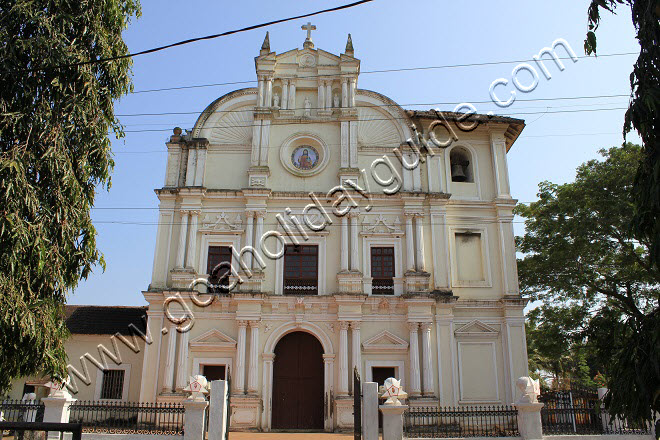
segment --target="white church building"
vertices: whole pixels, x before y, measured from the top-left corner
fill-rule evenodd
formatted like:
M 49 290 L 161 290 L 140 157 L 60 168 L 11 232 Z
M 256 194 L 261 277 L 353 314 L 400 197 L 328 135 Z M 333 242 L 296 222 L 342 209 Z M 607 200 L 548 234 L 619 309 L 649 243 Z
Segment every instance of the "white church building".
M 144 295 L 151 341 L 137 353 L 129 352 L 121 364 L 91 373 L 88 386 L 78 380 L 79 398 L 171 402 L 184 399 L 183 389 L 192 375 L 203 374 L 210 380 L 231 377 L 231 428 L 249 430 L 302 429 L 334 431 L 353 427 L 353 373 L 356 368 L 363 380 L 381 382 L 391 376 L 401 379 L 411 406 L 511 404 L 516 398 L 515 378 L 528 375 L 523 309 L 526 303 L 519 293 L 512 221 L 515 202 L 510 193 L 506 155 L 524 127 L 524 120 L 475 114 L 464 121 L 459 113 L 406 110 L 379 92 L 359 88 L 360 63 L 349 35 L 344 53 L 337 55 L 314 47 L 309 23 L 303 47 L 280 53 L 271 51 L 268 33 L 255 62 L 258 86 L 230 92 L 209 104 L 190 131 L 176 128 L 167 145 L 168 155 L 164 186 L 155 191 L 159 200 L 159 221 L 152 279 Z M 82 372 L 77 359 L 112 334 L 88 329 L 74 333 L 68 344 L 71 364 Z M 202 294 L 209 278 L 214 295 Z

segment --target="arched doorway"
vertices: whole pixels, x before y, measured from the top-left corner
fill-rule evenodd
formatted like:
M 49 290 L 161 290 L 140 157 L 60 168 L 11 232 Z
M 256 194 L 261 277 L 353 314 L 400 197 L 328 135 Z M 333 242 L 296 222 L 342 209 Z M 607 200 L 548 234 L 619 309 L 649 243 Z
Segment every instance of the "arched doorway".
M 324 426 L 324 379 L 323 348 L 320 342 L 311 334 L 299 331 L 290 333 L 280 339 L 274 350 L 275 356 L 273 369 L 272 410 L 272 429 L 317 429 L 322 430 Z

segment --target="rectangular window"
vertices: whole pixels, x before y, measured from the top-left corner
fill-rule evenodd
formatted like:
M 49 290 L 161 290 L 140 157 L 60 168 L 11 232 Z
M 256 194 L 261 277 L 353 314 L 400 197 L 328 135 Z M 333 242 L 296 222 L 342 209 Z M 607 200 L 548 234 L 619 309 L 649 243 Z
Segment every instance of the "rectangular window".
M 381 295 L 385 294 L 389 295 L 394 294 L 394 288 L 393 279 L 395 274 L 394 263 L 394 247 L 371 247 L 371 275 L 373 279 L 372 282 L 372 293 Z
M 284 294 L 297 295 L 318 295 L 318 246 L 312 245 L 287 245 L 285 249 L 284 258 Z
M 209 288 L 210 293 L 224 293 L 228 292 L 229 281 L 229 277 L 231 273 L 231 268 L 230 268 L 232 257 L 231 246 L 209 246 L 208 250 L 207 267 L 207 273 L 209 276 L 209 283 L 219 287 L 213 288 Z
M 103 370 L 100 399 L 108 399 L 121 400 L 123 397 L 123 391 L 125 372 L 124 370 L 109 370 Z
M 226 365 L 204 365 L 202 373 L 209 382 L 213 380 L 225 380 L 226 369 Z

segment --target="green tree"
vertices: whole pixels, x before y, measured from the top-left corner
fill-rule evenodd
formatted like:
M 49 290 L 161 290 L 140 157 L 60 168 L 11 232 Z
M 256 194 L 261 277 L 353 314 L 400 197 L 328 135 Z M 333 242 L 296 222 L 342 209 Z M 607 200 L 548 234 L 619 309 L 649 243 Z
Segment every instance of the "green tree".
M 660 356 L 658 352 L 660 325 L 660 271 L 651 262 L 649 241 L 632 239 L 629 227 L 634 209 L 631 195 L 635 171 L 643 154 L 641 147 L 628 143 L 621 147 L 601 151 L 604 161 L 592 160 L 578 167 L 575 182 L 560 185 L 544 182 L 539 184 L 539 201 L 526 205 L 519 205 L 515 212 L 525 218 L 526 235 L 517 238 L 518 249 L 526 256 L 518 262 L 521 288 L 532 300 L 540 300 L 547 305 L 570 307 L 573 303 L 588 310 L 589 320 L 584 326 L 587 343 L 596 350 L 594 358 L 605 366 L 610 390 L 605 403 L 611 412 L 630 421 L 651 420 L 654 411 L 660 410 Z M 602 351 L 603 344 L 607 344 L 607 352 Z
M 660 267 L 660 83 L 660 0 L 592 0 L 588 9 L 588 17 L 589 29 L 584 43 L 585 53 L 590 54 L 597 54 L 597 44 L 596 31 L 601 19 L 601 9 L 614 13 L 617 7 L 624 4 L 630 7 L 637 38 L 641 49 L 630 76 L 631 92 L 631 100 L 625 116 L 623 131 L 624 139 L 631 128 L 635 128 L 642 138 L 645 154 L 637 169 L 632 195 L 635 202 L 635 210 L 631 225 L 637 238 L 643 238 L 650 244 L 651 260 L 656 267 Z
M 66 356 L 63 343 L 67 333 L 64 323 L 63 306 L 68 292 L 83 278 L 87 277 L 95 264 L 103 264 L 102 256 L 96 248 L 95 231 L 90 216 L 97 186 L 108 189 L 113 165 L 109 130 L 119 137 L 124 133 L 113 111 L 114 101 L 131 90 L 130 57 L 104 63 L 98 60 L 126 55 L 128 50 L 121 36 L 131 17 L 139 14 L 139 3 L 135 0 L 0 0 L 0 7 L 0 134 L 0 293 L 0 394 L 8 389 L 13 378 L 43 372 L 59 379 L 66 376 Z

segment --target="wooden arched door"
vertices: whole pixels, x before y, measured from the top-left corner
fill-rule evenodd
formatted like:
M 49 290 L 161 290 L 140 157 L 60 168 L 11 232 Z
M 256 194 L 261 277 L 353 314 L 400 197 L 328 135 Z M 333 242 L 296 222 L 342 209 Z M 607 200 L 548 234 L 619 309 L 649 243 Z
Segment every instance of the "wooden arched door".
M 275 356 L 273 370 L 272 410 L 272 429 L 296 429 L 315 430 L 324 428 L 324 416 L 323 412 L 324 400 L 324 379 L 323 348 L 320 342 L 311 334 L 304 332 L 294 332 L 286 335 L 279 341 L 274 350 Z

